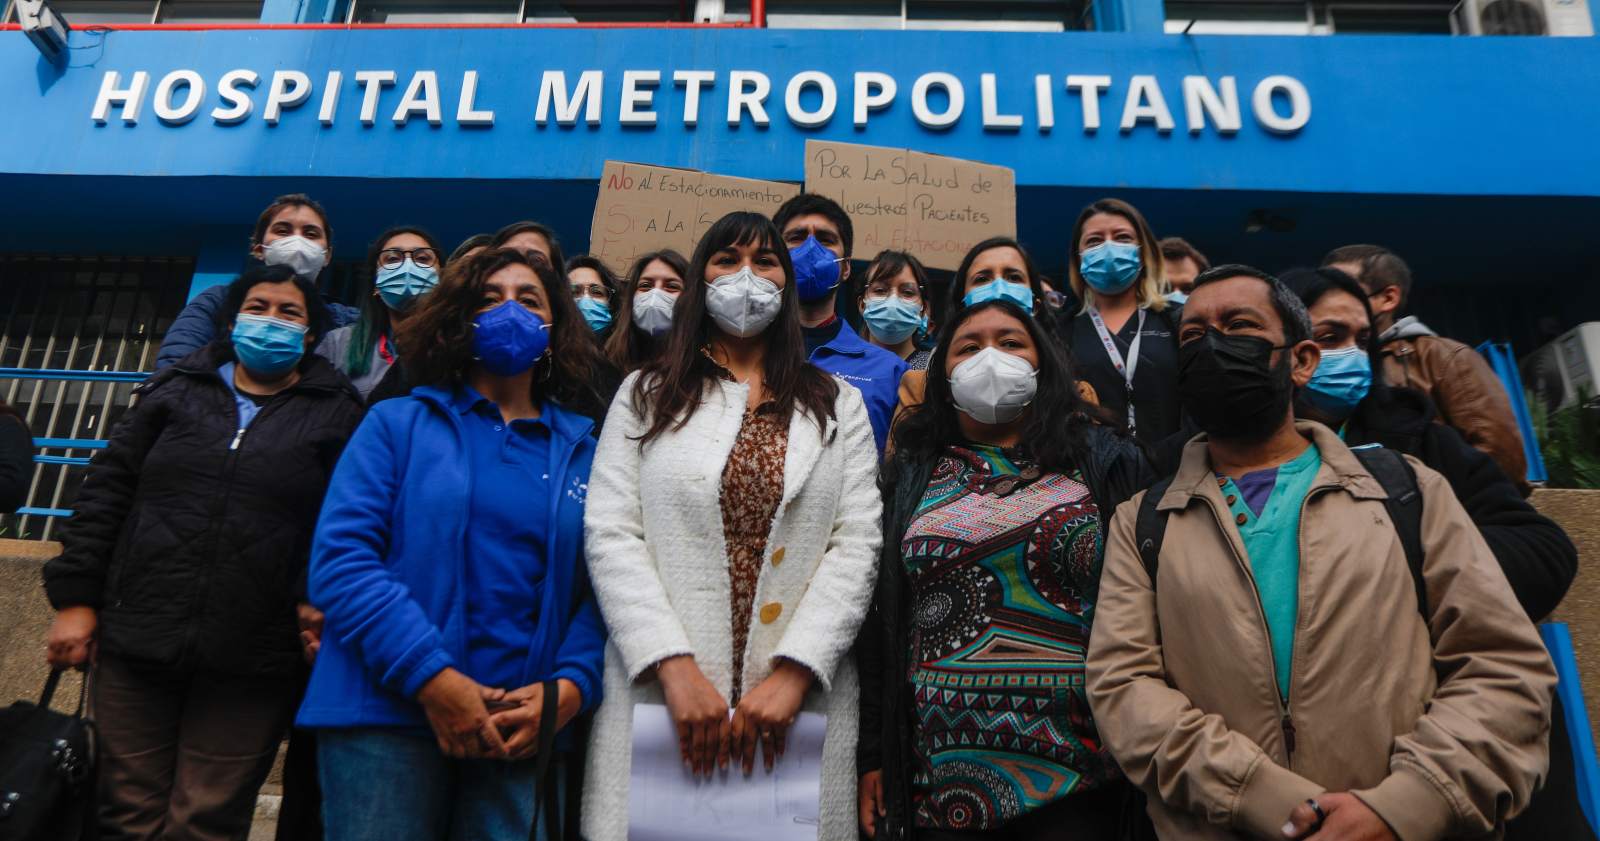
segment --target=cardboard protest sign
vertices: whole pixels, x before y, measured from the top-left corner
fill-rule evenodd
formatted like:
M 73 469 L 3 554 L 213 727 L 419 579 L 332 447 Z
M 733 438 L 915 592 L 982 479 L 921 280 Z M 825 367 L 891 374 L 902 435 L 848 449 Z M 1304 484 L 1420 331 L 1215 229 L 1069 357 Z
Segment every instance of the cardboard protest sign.
M 783 202 L 799 193 L 798 185 L 716 175 L 693 170 L 611 161 L 604 164 L 591 230 L 591 252 L 619 274 L 627 272 L 637 255 L 663 248 L 673 248 L 688 257 L 705 231 L 726 213 L 738 210 L 756 211 L 771 216 Z
M 851 218 L 855 231 L 854 253 L 858 259 L 869 259 L 882 249 L 907 250 L 932 268 L 955 270 L 969 247 L 991 236 L 1016 236 L 1015 175 L 1009 168 L 900 149 L 810 140 L 806 141 L 805 189 L 837 200 Z

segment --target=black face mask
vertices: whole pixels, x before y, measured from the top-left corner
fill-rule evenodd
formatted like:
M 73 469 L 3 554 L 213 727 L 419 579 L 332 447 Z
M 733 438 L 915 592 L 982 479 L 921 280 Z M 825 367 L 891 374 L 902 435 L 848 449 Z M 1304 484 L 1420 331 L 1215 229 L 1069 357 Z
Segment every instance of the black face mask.
M 1271 362 L 1272 352 L 1279 349 L 1266 339 L 1248 336 L 1230 336 L 1208 327 L 1204 336 L 1181 345 L 1178 352 L 1179 372 L 1179 394 L 1183 410 L 1212 438 L 1249 442 L 1263 440 L 1278 428 L 1289 412 L 1293 390 L 1288 356 L 1274 367 Z

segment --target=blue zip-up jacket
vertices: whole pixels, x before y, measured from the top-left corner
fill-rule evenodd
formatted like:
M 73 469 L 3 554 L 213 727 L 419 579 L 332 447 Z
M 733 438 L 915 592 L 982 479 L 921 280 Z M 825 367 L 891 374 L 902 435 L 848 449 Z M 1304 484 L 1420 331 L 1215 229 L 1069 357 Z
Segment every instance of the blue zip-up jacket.
M 434 387 L 417 387 L 410 397 L 390 400 L 373 407 L 349 443 L 332 479 L 313 545 L 309 585 L 311 602 L 326 613 L 322 644 L 297 722 L 302 728 L 428 726 L 415 695 L 426 682 L 448 666 L 464 671 L 466 628 L 464 549 L 472 476 L 461 417 L 452 407 L 450 392 Z M 551 430 L 550 471 L 553 489 L 547 511 L 529 511 L 550 524 L 537 629 L 519 686 L 564 677 L 581 690 L 584 710 L 594 709 L 600 699 L 605 629 L 589 584 L 583 553 L 583 519 L 589 473 L 595 449 L 591 419 L 546 403 Z
M 908 368 L 906 362 L 895 354 L 867 342 L 845 324 L 841 324 L 837 335 L 812 353 L 809 361 L 854 386 L 862 393 L 880 457 L 883 452 L 898 400 L 899 382 Z

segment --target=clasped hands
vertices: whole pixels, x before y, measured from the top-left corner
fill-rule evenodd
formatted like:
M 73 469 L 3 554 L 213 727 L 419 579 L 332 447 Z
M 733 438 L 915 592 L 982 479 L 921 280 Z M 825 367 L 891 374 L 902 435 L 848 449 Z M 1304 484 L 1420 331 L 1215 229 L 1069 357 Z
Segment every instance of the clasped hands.
M 479 758 L 517 760 L 529 758 L 536 753 L 544 699 L 543 684 L 534 684 L 511 690 L 483 686 L 455 669 L 447 668 L 425 683 L 416 698 L 423 706 L 441 752 L 453 758 Z M 558 679 L 557 730 L 565 727 L 582 707 L 581 693 L 575 683 L 566 679 Z
M 685 768 L 697 777 L 709 777 L 717 770 L 726 771 L 735 759 L 747 776 L 753 773 L 758 745 L 768 773 L 785 751 L 788 729 L 795 721 L 814 678 L 811 670 L 793 661 L 781 659 L 771 675 L 743 696 L 730 718 L 728 704 L 689 655 L 666 658 L 656 666 L 656 673 L 662 685 L 669 713 L 677 733 Z

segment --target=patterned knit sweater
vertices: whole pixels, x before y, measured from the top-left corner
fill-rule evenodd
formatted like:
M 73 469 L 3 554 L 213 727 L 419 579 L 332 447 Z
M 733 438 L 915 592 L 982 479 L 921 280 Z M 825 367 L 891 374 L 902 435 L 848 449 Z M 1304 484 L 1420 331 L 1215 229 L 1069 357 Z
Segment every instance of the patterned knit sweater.
M 903 541 L 902 551 L 912 589 L 912 628 L 909 657 L 915 714 L 913 793 L 918 827 L 987 831 L 1117 776 L 1115 765 L 1094 728 L 1084 690 L 1084 665 L 1100 573 L 1098 510 L 1078 477 L 1046 473 L 1000 449 L 951 447 L 937 467 Z

